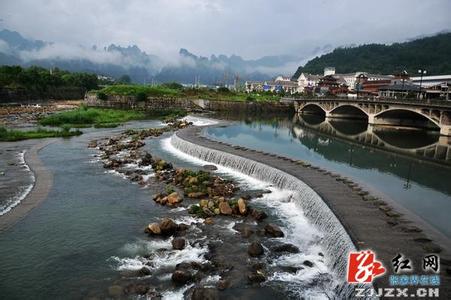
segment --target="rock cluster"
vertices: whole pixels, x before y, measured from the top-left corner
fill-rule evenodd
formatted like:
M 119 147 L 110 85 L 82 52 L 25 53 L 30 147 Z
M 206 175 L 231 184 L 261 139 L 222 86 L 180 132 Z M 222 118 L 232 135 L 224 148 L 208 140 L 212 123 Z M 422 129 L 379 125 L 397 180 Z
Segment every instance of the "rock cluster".
M 263 221 L 269 216 L 263 211 L 252 206 L 252 198 L 261 197 L 261 192 L 257 195 L 237 195 L 239 190 L 234 182 L 211 173 L 217 169 L 214 165 L 206 165 L 200 170 L 196 171 L 174 167 L 170 162 L 154 157 L 149 153 L 141 149 L 144 145 L 144 138 L 157 137 L 167 131 L 189 126 L 188 122 L 171 120 L 167 127 L 158 129 L 129 130 L 118 136 L 89 143 L 89 147 L 101 150 L 104 167 L 122 173 L 130 180 L 144 185 L 151 172 L 155 174 L 154 183 L 165 186 L 165 191 L 153 196 L 153 200 L 158 204 L 170 207 L 189 206 L 188 212 L 204 219 L 203 223 L 197 223 L 197 229 L 205 230 L 210 238 L 215 226 L 205 226 L 221 222 L 225 218 L 235 218 L 243 221 L 237 222 L 234 228 L 240 233 L 233 238 L 245 238 L 244 247 L 237 256 L 233 256 L 233 264 L 216 252 L 213 242 L 206 240 L 209 251 L 205 256 L 209 263 L 186 261 L 179 264 L 172 270 L 171 280 L 174 285 L 196 284 L 187 294 L 193 299 L 218 299 L 218 290 L 223 290 L 239 283 L 230 275 L 233 269 L 239 266 L 241 270 L 234 274 L 247 284 L 257 285 L 266 280 L 269 273 L 265 265 L 267 260 L 286 254 L 298 253 L 299 249 L 295 245 L 277 242 L 278 238 L 284 237 L 284 233 L 277 225 Z M 163 218 L 156 222 L 148 224 L 144 230 L 150 238 L 171 240 L 172 250 L 164 249 L 161 251 L 186 251 L 197 244 L 192 238 L 192 231 L 188 228 L 195 226 L 176 222 L 169 218 Z M 161 296 L 155 290 L 143 284 L 138 283 L 123 287 L 113 286 L 109 292 L 116 295 L 145 295 L 157 298 Z M 221 277 L 217 284 L 217 288 L 205 287 L 200 284 L 206 277 L 220 273 Z M 145 266 L 137 272 L 137 276 L 144 278 L 151 277 L 153 271 Z M 302 267 L 310 267 L 314 265 L 309 261 L 305 261 Z M 249 261 L 254 265 L 249 270 Z M 139 167 L 129 168 L 130 164 Z

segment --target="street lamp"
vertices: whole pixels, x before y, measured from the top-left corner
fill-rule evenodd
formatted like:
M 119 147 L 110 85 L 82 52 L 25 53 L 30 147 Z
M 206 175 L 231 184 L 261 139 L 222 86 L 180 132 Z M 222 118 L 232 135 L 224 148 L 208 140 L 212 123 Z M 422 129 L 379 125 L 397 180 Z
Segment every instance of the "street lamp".
M 401 72 L 402 82 L 402 94 L 403 98 L 405 98 L 407 93 L 405 93 L 405 83 L 406 79 L 408 76 L 408 74 L 406 70 L 404 70 Z
M 420 83 L 419 98 L 420 98 L 422 90 L 422 83 L 423 77 L 427 72 L 427 71 L 423 69 L 419 69 L 418 72 L 420 75 Z

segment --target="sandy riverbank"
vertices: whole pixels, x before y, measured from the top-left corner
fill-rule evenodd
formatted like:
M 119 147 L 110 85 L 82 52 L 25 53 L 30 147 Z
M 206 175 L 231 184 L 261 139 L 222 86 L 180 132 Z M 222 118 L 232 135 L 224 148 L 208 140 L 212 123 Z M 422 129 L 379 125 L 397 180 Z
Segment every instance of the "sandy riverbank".
M 0 232 L 12 226 L 18 221 L 24 217 L 33 209 L 46 199 L 53 182 L 53 177 L 51 172 L 47 169 L 38 156 L 38 152 L 45 147 L 55 141 L 55 139 L 47 139 L 43 140 L 37 141 L 25 152 L 24 159 L 28 167 L 34 175 L 34 182 L 31 190 L 28 194 L 23 195 L 23 199 L 19 202 L 8 212 L 0 216 Z M 14 176 L 14 173 L 9 174 L 7 173 L 3 176 Z M 9 188 L 14 188 L 15 186 Z

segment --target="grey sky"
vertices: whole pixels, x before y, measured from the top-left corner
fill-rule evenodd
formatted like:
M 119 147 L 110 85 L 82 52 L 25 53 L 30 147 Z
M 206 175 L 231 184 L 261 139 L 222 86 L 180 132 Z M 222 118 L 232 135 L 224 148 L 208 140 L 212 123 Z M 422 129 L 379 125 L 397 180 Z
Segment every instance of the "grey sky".
M 0 27 L 16 30 L 28 37 L 61 43 L 90 46 L 94 44 L 102 46 L 112 43 L 123 45 L 136 44 L 147 52 L 162 56 L 176 53 L 180 47 L 186 48 L 195 53 L 207 56 L 214 53 L 237 54 L 247 58 L 257 58 L 265 55 L 286 54 L 296 54 L 317 47 L 329 44 L 334 46 L 375 42 L 387 43 L 451 29 L 451 0 L 380 0 L 376 1 L 352 0 L 171 0 L 79 0 L 75 1 L 55 0 L 0 0 Z

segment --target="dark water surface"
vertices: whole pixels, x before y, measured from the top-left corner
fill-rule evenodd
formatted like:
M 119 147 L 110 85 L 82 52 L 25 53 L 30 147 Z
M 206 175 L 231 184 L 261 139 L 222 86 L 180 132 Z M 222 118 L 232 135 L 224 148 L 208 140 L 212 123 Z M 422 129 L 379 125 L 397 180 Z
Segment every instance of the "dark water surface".
M 371 127 L 367 123 L 354 120 L 327 121 L 317 116 L 299 116 L 275 117 L 267 118 L 247 116 L 238 117 L 220 116 L 234 121 L 231 126 L 208 128 L 205 133 L 214 139 L 230 143 L 306 161 L 331 171 L 347 176 L 400 205 L 425 221 L 447 237 L 451 237 L 451 219 L 449 215 L 451 208 L 451 138 L 441 137 L 435 132 L 419 130 Z

